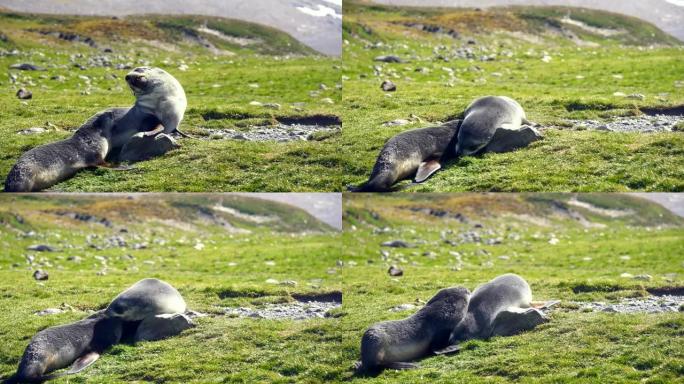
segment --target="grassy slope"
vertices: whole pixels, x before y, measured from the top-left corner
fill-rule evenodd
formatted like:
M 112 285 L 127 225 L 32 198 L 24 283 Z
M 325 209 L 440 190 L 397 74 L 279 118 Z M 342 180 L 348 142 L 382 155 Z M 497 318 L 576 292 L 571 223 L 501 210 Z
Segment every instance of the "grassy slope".
M 301 226 L 296 233 L 274 231 L 277 227 L 265 226 L 257 227 L 233 221 L 234 225 L 253 230 L 251 235 L 230 235 L 215 226 L 204 225 L 194 220 L 187 210 L 168 208 L 175 205 L 167 202 L 138 204 L 129 200 L 100 198 L 93 202 L 66 196 L 47 199 L 43 196 L 30 199 L 2 198 L 0 217 L 0 243 L 4 250 L 0 260 L 0 333 L 3 343 L 0 347 L 0 377 L 12 374 L 31 335 L 43 328 L 83 318 L 92 310 L 102 308 L 119 292 L 139 279 L 150 276 L 164 279 L 178 288 L 191 308 L 211 315 L 197 320 L 198 326 L 177 337 L 162 341 L 116 346 L 83 374 L 56 381 L 64 383 L 103 382 L 303 382 L 322 381 L 341 374 L 343 369 L 337 366 L 340 338 L 335 319 L 320 319 L 303 321 L 275 321 L 221 317 L 222 307 L 248 306 L 254 308 L 266 303 L 290 301 L 290 293 L 325 292 L 341 289 L 339 275 L 328 273 L 340 256 L 339 232 L 320 232 L 303 235 L 298 231 L 323 229 L 314 224 L 303 225 L 299 209 L 279 207 L 284 220 L 292 219 L 291 230 Z M 150 244 L 147 249 L 112 248 L 96 250 L 87 246 L 84 238 L 90 234 L 100 235 L 96 243 L 115 234 L 123 236 L 130 244 L 144 241 Z M 108 229 L 98 224 L 86 224 L 68 219 L 58 219 L 51 211 L 64 209 L 106 215 L 116 227 Z M 31 277 L 32 269 L 25 263 L 25 254 L 35 254 L 37 262 L 52 265 L 40 267 L 50 273 L 49 281 L 37 282 Z M 140 221 L 160 216 L 194 225 L 195 230 L 182 230 L 160 224 Z M 239 204 L 245 212 L 272 204 L 242 198 L 224 205 L 235 207 Z M 32 313 L 47 308 L 59 307 L 64 302 L 75 309 L 58 315 L 39 317 Z M 63 250 L 55 253 L 26 252 L 26 246 L 44 242 Z M 265 284 L 268 278 L 298 281 L 297 287 Z M 108 257 L 106 276 L 97 275 L 104 268 L 96 256 Z M 37 232 L 33 239 L 18 235 L 17 230 Z M 131 213 L 121 209 L 113 215 L 111 207 L 131 205 Z M 78 264 L 65 259 L 75 254 L 84 260 Z M 196 239 L 206 245 L 200 252 L 194 248 Z M 21 214 L 24 224 L 16 222 L 15 213 Z M 128 234 L 118 232 L 121 225 L 128 228 Z M 123 258 L 128 254 L 135 256 L 134 260 Z M 275 265 L 265 265 L 265 261 L 274 261 Z
M 341 167 L 345 158 L 332 149 L 338 146 L 339 134 L 320 141 L 281 143 L 269 142 L 211 141 L 203 128 L 233 128 L 244 129 L 253 124 L 271 124 L 277 116 L 337 115 L 342 92 L 334 87 L 339 81 L 338 59 L 317 56 L 289 36 L 266 27 L 242 22 L 211 18 L 150 16 L 116 20 L 81 17 L 58 17 L 0 14 L 0 29 L 7 41 L 0 40 L 0 49 L 20 49 L 19 56 L 0 56 L 0 69 L 16 63 L 29 62 L 49 69 L 45 72 L 10 71 L 20 76 L 17 85 L 10 84 L 7 77 L 0 78 L 0 149 L 0 173 L 3 179 L 21 153 L 35 146 L 68 137 L 89 117 L 105 108 L 132 105 L 134 100 L 122 77 L 129 71 L 97 67 L 81 71 L 72 67 L 70 55 L 83 54 L 74 61 L 85 65 L 91 57 L 106 55 L 115 63 L 147 64 L 162 67 L 178 78 L 185 88 L 189 106 L 180 128 L 203 139 L 181 139 L 182 148 L 157 159 L 137 164 L 135 171 L 121 172 L 105 169 L 87 170 L 68 181 L 53 187 L 54 191 L 331 191 L 341 189 Z M 195 42 L 182 38 L 187 27 L 199 28 L 204 21 L 211 28 L 235 37 L 256 38 L 259 42 L 242 47 L 209 35 L 200 35 L 219 49 L 236 55 L 216 55 Z M 98 49 L 79 43 L 68 42 L 31 31 L 63 31 L 91 37 L 98 43 Z M 59 128 L 40 135 L 24 136 L 15 132 L 31 127 L 45 127 L 47 121 Z M 14 97 L 19 86 L 25 86 L 34 93 L 33 99 L 25 103 Z M 247 104 L 254 101 L 280 103 L 284 107 L 277 112 Z M 79 74 L 92 78 L 92 88 L 89 95 L 80 94 L 86 87 Z M 291 104 L 305 102 L 304 111 L 296 111 Z M 64 83 L 49 79 L 54 75 L 66 76 Z M 111 47 L 115 53 L 103 54 L 100 48 Z M 177 69 L 184 62 L 190 67 L 185 73 Z M 334 101 L 333 105 L 322 102 L 327 96 Z M 326 84 L 329 90 L 319 90 L 319 84 Z M 320 91 L 319 96 L 310 96 L 309 91 Z M 258 83 L 260 88 L 250 88 L 251 83 Z
M 634 19 L 598 12 L 572 10 L 572 17 L 590 25 L 629 30 L 628 34 L 606 38 L 589 33 L 573 26 L 565 26 L 586 42 L 600 43 L 601 47 L 579 47 L 565 38 L 550 34 L 544 23 L 558 24 L 557 17 L 566 13 L 562 9 L 506 8 L 483 12 L 362 6 L 352 2 L 345 4 L 344 38 L 349 42 L 344 49 L 345 74 L 349 79 L 344 82 L 344 144 L 351 156 L 345 183 L 360 183 L 366 179 L 379 150 L 388 138 L 404 130 L 426 126 L 430 123 L 457 117 L 473 99 L 486 95 L 510 95 L 522 103 L 530 120 L 554 127 L 545 130 L 545 139 L 517 152 L 465 158 L 455 161 L 424 185 L 413 187 L 408 191 L 684 191 L 684 138 L 681 133 L 633 134 L 574 130 L 567 126 L 566 119 L 594 119 L 634 114 L 638 107 L 679 105 L 684 103 L 684 91 L 674 86 L 684 70 L 683 48 L 664 45 L 675 42 L 652 26 Z M 479 44 L 468 46 L 476 52 L 476 61 L 454 60 L 447 62 L 434 59 L 433 48 L 443 44 L 450 49 L 464 46 L 472 36 Z M 419 31 L 401 25 L 408 22 L 418 22 L 452 28 L 464 36 L 460 40 Z M 405 64 L 386 64 L 373 62 L 374 56 L 396 54 L 411 61 Z M 382 123 L 400 118 L 407 119 L 412 113 L 425 120 L 400 127 L 384 127 Z M 379 88 L 383 78 L 397 83 L 397 90 L 388 97 Z M 641 93 L 647 96 L 645 102 L 612 96 L 617 90 L 626 94 Z M 454 69 L 456 79 L 451 87 L 446 87 L 449 77 L 443 67 Z M 480 62 L 479 56 L 499 52 L 496 61 Z M 373 74 L 374 64 L 383 67 L 380 77 Z M 544 51 L 552 57 L 550 64 L 541 61 Z M 383 42 L 380 48 L 365 48 L 368 43 Z M 429 68 L 429 73 L 414 72 L 417 67 Z M 505 50 L 513 52 L 512 59 L 500 54 Z M 642 47 L 657 41 L 661 44 L 652 48 Z M 623 75 L 623 80 L 615 79 L 612 75 Z M 663 92 L 669 95 L 659 101 Z M 539 30 L 546 32 L 540 39 Z M 479 52 L 485 46 L 489 52 Z M 534 43 L 524 39 L 540 40 Z
M 584 228 L 565 217 L 550 214 L 549 205 L 540 201 L 555 201 L 561 205 L 569 196 L 533 195 L 425 195 L 416 196 L 386 196 L 350 195 L 345 201 L 345 261 L 358 263 L 343 269 L 345 291 L 344 316 L 341 326 L 344 333 L 343 357 L 348 367 L 358 358 L 360 337 L 367 327 L 377 321 L 404 318 L 413 311 L 394 313 L 389 308 L 419 299 L 425 302 L 440 288 L 462 284 L 470 289 L 500 274 L 510 272 L 521 274 L 529 281 L 536 300 L 559 299 L 564 302 L 551 315 L 551 322 L 525 334 L 512 337 L 467 342 L 458 355 L 427 358 L 420 362 L 422 368 L 412 371 L 386 371 L 376 378 L 354 378 L 354 382 L 367 382 L 502 383 L 514 381 L 542 383 L 573 382 L 677 382 L 684 372 L 684 351 L 679 341 L 684 334 L 684 319 L 681 314 L 635 315 L 571 312 L 572 305 L 568 301 L 600 300 L 607 301 L 645 294 L 644 287 L 684 286 L 684 268 L 681 257 L 684 247 L 681 231 L 682 221 L 653 204 L 642 200 L 638 208 L 629 198 L 604 195 L 579 198 L 603 207 L 627 206 L 652 219 L 643 222 L 647 227 L 632 226 L 628 220 L 593 217 L 590 221 L 609 223 L 607 228 Z M 471 230 L 474 222 L 483 223 L 482 238 L 503 236 L 503 245 L 464 244 L 454 247 L 440 241 L 440 231 L 454 230 L 453 239 L 460 232 Z M 464 215 L 472 220 L 470 225 L 407 211 L 405 207 L 430 207 Z M 394 239 L 427 240 L 415 249 L 390 249 L 391 261 L 383 262 L 379 253 L 381 242 Z M 641 282 L 619 277 L 623 272 L 653 275 L 653 281 Z M 391 262 L 404 268 L 404 276 L 392 279 L 386 272 Z M 549 219 L 546 226 L 507 214 L 511 213 Z M 459 271 L 450 250 L 461 253 L 463 262 Z M 557 246 L 547 243 L 552 233 L 561 241 Z M 373 233 L 377 227 L 392 229 L 387 233 Z M 422 255 L 425 251 L 436 253 L 434 260 Z M 511 233 L 520 234 L 518 242 L 507 236 Z M 620 260 L 621 255 L 630 255 L 630 260 Z M 484 235 L 490 230 L 497 235 Z M 509 260 L 499 259 L 506 254 Z

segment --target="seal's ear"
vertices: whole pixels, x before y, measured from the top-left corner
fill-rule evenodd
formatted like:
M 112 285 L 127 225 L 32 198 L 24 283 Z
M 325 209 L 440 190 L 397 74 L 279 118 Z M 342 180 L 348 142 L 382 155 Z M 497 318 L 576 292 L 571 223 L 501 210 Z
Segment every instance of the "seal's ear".
M 94 363 L 94 362 L 100 358 L 100 354 L 96 352 L 90 352 L 80 357 L 74 362 L 70 368 L 65 374 L 74 374 L 79 372 L 83 370 Z
M 415 183 L 421 183 L 428 179 L 430 176 L 440 169 L 441 169 L 441 165 L 439 161 L 435 160 L 428 160 L 430 161 L 422 162 L 419 166 L 418 170 L 415 177 Z

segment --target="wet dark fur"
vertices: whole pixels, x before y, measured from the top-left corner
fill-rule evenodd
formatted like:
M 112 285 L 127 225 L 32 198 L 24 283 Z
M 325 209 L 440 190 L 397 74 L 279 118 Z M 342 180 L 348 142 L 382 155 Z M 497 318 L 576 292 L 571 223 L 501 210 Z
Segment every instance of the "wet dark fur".
M 411 130 L 400 133 L 389 139 L 380 152 L 368 181 L 364 184 L 351 190 L 355 192 L 383 192 L 390 191 L 392 186 L 399 181 L 414 177 L 421 162 L 428 160 L 438 160 L 442 163 L 454 157 L 457 138 L 461 120 L 453 120 L 440 126 Z M 403 165 L 402 162 L 411 162 Z
M 462 319 L 467 308 L 469 291 L 465 288 L 457 287 L 440 290 L 423 308 L 413 315 L 403 320 L 382 322 L 373 325 L 364 333 L 361 343 L 361 361 L 357 365 L 357 373 L 363 375 L 375 373 L 383 368 L 397 368 L 402 364 L 393 364 L 376 360 L 380 350 L 391 348 L 401 348 L 401 344 L 414 343 L 425 339 L 430 343 L 423 356 L 415 356 L 413 360 L 426 356 L 432 351 L 441 349 L 447 345 L 449 335 L 454 328 Z M 389 335 L 390 341 L 385 337 Z
M 20 362 L 17 372 L 12 378 L 8 379 L 5 383 L 40 383 L 60 376 L 58 375 L 50 375 L 51 372 L 68 366 L 81 356 L 92 351 L 101 353 L 120 341 L 123 330 L 123 323 L 120 319 L 106 317 L 101 313 L 94 316 L 66 325 L 51 327 L 37 333 L 32 339 L 25 351 Z M 61 362 L 52 361 L 54 356 L 58 354 L 64 354 L 64 348 L 67 344 L 72 352 Z M 79 337 L 75 335 L 83 335 L 86 337 Z

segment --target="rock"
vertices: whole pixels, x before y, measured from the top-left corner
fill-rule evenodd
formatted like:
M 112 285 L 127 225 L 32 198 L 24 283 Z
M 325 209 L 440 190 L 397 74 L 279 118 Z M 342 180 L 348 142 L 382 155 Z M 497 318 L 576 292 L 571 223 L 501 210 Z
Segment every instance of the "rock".
M 383 91 L 390 92 L 396 91 L 396 85 L 392 82 L 388 80 L 384 80 L 381 85 L 381 88 Z
M 180 147 L 176 140 L 163 132 L 153 137 L 145 135 L 145 132 L 139 132 L 132 137 L 123 147 L 117 160 L 121 162 L 137 162 L 160 156 L 172 150 Z
M 413 304 L 407 303 L 409 304 L 402 304 L 394 307 L 389 310 L 393 312 L 398 312 L 412 310 L 416 308 L 417 307 Z
M 374 61 L 384 62 L 389 63 L 404 63 L 404 60 L 399 57 L 395 55 L 385 55 L 381 56 L 374 57 Z
M 57 314 L 64 312 L 62 309 L 56 308 L 48 308 L 43 310 L 35 312 L 34 314 L 38 316 L 43 316 Z
M 9 67 L 11 69 L 15 69 L 27 71 L 44 71 L 45 69 L 41 67 L 39 67 L 29 63 L 22 63 L 20 64 L 14 64 Z
M 21 88 L 17 91 L 16 96 L 18 98 L 24 100 L 32 99 L 32 92 L 24 88 Z
M 625 93 L 621 92 L 615 92 L 614 91 L 613 96 L 618 97 L 626 97 L 627 95 Z
M 275 279 L 270 278 L 266 280 L 265 283 L 270 284 L 276 285 L 279 284 L 279 281 Z
M 30 127 L 32 128 L 25 129 L 18 132 L 18 134 L 25 135 L 30 135 L 43 133 L 47 131 L 47 130 L 41 127 Z
M 633 275 L 625 272 L 620 275 L 621 278 L 632 278 L 635 276 Z
M 35 272 L 34 270 L 33 277 L 34 279 L 39 281 L 48 280 L 49 276 L 50 275 L 46 272 L 42 270 L 36 270 Z
M 384 126 L 401 126 L 406 125 L 410 123 L 408 120 L 404 119 L 397 119 L 395 120 L 383 123 Z
M 636 93 L 634 94 L 632 94 L 625 96 L 629 99 L 641 100 L 645 100 L 645 95 Z
M 277 103 L 264 103 L 262 106 L 265 108 L 273 109 L 275 110 L 279 110 L 281 109 L 281 105 Z
M 322 103 L 329 104 L 334 104 L 334 101 L 330 98 L 324 98 L 320 100 Z
M 263 103 L 262 103 L 258 101 L 251 101 L 249 104 L 249 105 L 254 106 L 263 106 Z
M 54 252 L 57 250 L 49 245 L 45 245 L 41 244 L 39 245 L 32 245 L 27 248 L 27 250 L 39 252 Z
M 391 240 L 393 241 L 388 241 L 381 243 L 381 246 L 387 247 L 402 248 L 410 248 L 413 246 L 412 245 L 408 243 L 401 240 Z
M 542 61 L 546 63 L 547 63 L 551 62 L 552 58 L 552 57 L 548 55 L 544 55 L 541 60 Z
M 649 281 L 652 280 L 652 276 L 647 274 L 640 274 L 635 276 L 632 278 L 635 280 L 645 281 Z
M 402 276 L 403 274 L 403 270 L 395 265 L 392 265 L 388 270 L 389 275 L 392 276 Z

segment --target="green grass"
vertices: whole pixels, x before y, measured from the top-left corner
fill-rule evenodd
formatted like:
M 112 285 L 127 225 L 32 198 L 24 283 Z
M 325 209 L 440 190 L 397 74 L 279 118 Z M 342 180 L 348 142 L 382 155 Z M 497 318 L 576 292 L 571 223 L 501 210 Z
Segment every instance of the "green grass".
M 158 383 L 205 382 L 241 383 L 246 382 L 323 382 L 340 378 L 345 368 L 338 365 L 341 338 L 335 318 L 292 321 L 234 318 L 225 315 L 222 308 L 246 306 L 257 308 L 269 303 L 291 302 L 293 293 L 341 291 L 340 278 L 334 267 L 340 256 L 340 234 L 325 229 L 312 222 L 304 224 L 301 210 L 242 197 L 223 204 L 252 214 L 269 205 L 282 220 L 293 220 L 288 227 L 278 224 L 250 225 L 231 219 L 233 226 L 252 230 L 252 234 L 231 234 L 192 215 L 203 202 L 219 200 L 212 197 L 203 200 L 185 195 L 144 198 L 137 200 L 110 197 L 42 196 L 31 198 L 3 197 L 0 212 L 0 244 L 5 248 L 0 258 L 0 333 L 3 343 L 0 347 L 0 378 L 14 373 L 24 349 L 33 335 L 46 327 L 78 320 L 103 307 L 117 294 L 141 278 L 157 277 L 177 286 L 191 309 L 210 315 L 196 320 L 198 326 L 168 340 L 116 346 L 83 373 L 54 381 L 60 383 L 108 382 L 113 383 L 154 381 Z M 129 243 L 148 242 L 147 249 L 117 248 L 94 249 L 85 240 L 90 235 L 98 245 L 112 235 L 123 236 Z M 114 228 L 57 217 L 55 211 L 81 211 L 110 219 Z M 33 314 L 42 309 L 60 307 L 64 302 L 75 309 L 60 314 L 41 317 Z M 36 243 L 46 243 L 59 248 L 58 252 L 29 252 L 25 248 Z M 48 271 L 50 280 L 38 282 L 31 277 L 34 267 Z M 297 287 L 266 284 L 266 279 L 295 280 Z M 180 229 L 168 224 L 168 219 L 188 225 L 192 229 Z M 35 264 L 32 268 L 26 263 L 26 254 L 35 254 Z M 80 264 L 67 259 L 70 255 L 82 257 Z M 203 250 L 194 249 L 197 240 L 206 245 Z M 22 236 L 27 231 L 35 231 L 34 237 Z M 128 233 L 120 232 L 120 227 L 127 227 Z M 166 222 L 149 221 L 162 217 Z
M 636 210 L 634 216 L 644 215 L 651 218 L 637 226 L 628 218 L 589 217 L 589 212 L 580 208 L 575 209 L 594 223 L 606 223 L 604 228 L 585 228 L 573 219 L 551 209 L 552 204 L 564 207 L 569 195 L 519 195 L 431 194 L 382 196 L 381 195 L 345 195 L 344 267 L 342 271 L 345 293 L 341 327 L 343 334 L 342 365 L 349 367 L 358 359 L 361 336 L 370 325 L 379 321 L 404 318 L 414 311 L 390 312 L 390 308 L 407 303 L 425 302 L 441 288 L 460 285 L 472 289 L 500 274 L 512 272 L 522 275 L 530 282 L 535 300 L 561 299 L 560 309 L 551 312 L 551 322 L 521 335 L 466 342 L 457 355 L 430 357 L 420 361 L 421 368 L 409 371 L 385 371 L 376 377 L 355 377 L 349 368 L 346 378 L 356 382 L 380 383 L 411 382 L 457 383 L 522 382 L 546 383 L 633 382 L 680 382 L 683 370 L 684 349 L 679 341 L 684 334 L 684 319 L 681 313 L 659 314 L 616 314 L 581 312 L 570 301 L 613 301 L 621 298 L 645 296 L 647 287 L 684 286 L 682 221 L 652 203 L 615 195 L 580 195 L 579 199 L 601 207 Z M 460 232 L 477 230 L 483 238 L 504 237 L 500 245 L 469 243 L 450 246 L 441 238 L 457 239 Z M 462 214 L 471 221 L 463 223 L 411 211 L 412 206 Z M 382 261 L 380 242 L 396 239 L 417 243 L 417 247 L 405 249 L 383 248 L 390 252 L 390 260 Z M 654 278 L 646 283 L 619 276 L 624 272 L 634 274 L 650 274 Z M 405 271 L 402 277 L 392 278 L 386 273 L 390 264 L 397 264 Z M 552 246 L 548 241 L 553 235 L 561 241 Z M 461 253 L 461 264 L 450 252 Z M 423 252 L 434 252 L 434 257 L 424 257 Z M 473 228 L 475 223 L 483 224 L 483 228 Z M 627 254 L 630 260 L 620 259 Z
M 33 147 L 69 137 L 89 117 L 106 108 L 134 105 L 134 98 L 123 78 L 129 70 L 115 70 L 115 64 L 147 65 L 158 66 L 173 74 L 184 86 L 188 100 L 188 108 L 180 128 L 196 138 L 180 138 L 182 148 L 150 161 L 138 163 L 132 171 L 117 171 L 103 168 L 84 171 L 72 179 L 54 186 L 51 191 L 332 191 L 342 189 L 342 169 L 346 159 L 338 150 L 340 133 L 317 140 L 284 143 L 212 140 L 207 130 L 221 128 L 246 130 L 250 125 L 273 125 L 279 117 L 338 116 L 342 91 L 336 87 L 341 76 L 340 59 L 316 55 L 286 34 L 258 25 L 224 19 L 191 17 L 139 17 L 114 20 L 106 18 L 42 16 L 0 13 L 1 30 L 7 41 L 0 40 L 0 51 L 19 50 L 18 54 L 0 55 L 0 68 L 8 68 L 11 64 L 27 62 L 47 68 L 46 72 L 8 71 L 18 77 L 16 84 L 10 82 L 9 75 L 0 77 L 0 176 L 2 181 L 21 154 Z M 184 35 L 185 30 L 195 31 L 205 22 L 211 28 L 230 36 L 260 42 L 240 46 L 208 34 L 199 34 L 219 51 L 211 51 Z M 63 31 L 94 38 L 99 48 L 42 35 L 39 31 Z M 107 56 L 114 66 L 92 67 L 82 70 L 73 67 L 73 63 L 85 64 L 98 56 Z M 21 130 L 32 127 L 51 127 L 56 126 L 43 134 L 27 136 L 16 134 Z M 33 100 L 21 101 L 14 96 L 20 86 L 33 91 Z M 248 105 L 252 101 L 282 104 L 282 109 L 274 110 Z M 65 82 L 50 79 L 54 76 L 66 76 Z M 104 47 L 111 47 L 114 53 L 102 53 Z M 188 66 L 187 72 L 177 69 L 183 63 Z M 80 75 L 90 77 L 90 87 Z M 325 103 L 324 98 L 332 98 L 333 104 Z M 327 90 L 319 89 L 320 84 L 326 84 Z
M 353 2 L 345 3 L 344 46 L 343 144 L 350 156 L 344 184 L 358 184 L 366 180 L 378 153 L 387 139 L 402 131 L 426 126 L 458 117 L 473 99 L 486 95 L 508 95 L 520 101 L 529 119 L 543 125 L 544 139 L 516 152 L 464 158 L 450 164 L 424 184 L 406 189 L 410 192 L 446 191 L 684 191 L 684 138 L 680 132 L 645 134 L 586 131 L 573 128 L 566 120 L 599 119 L 638 114 L 642 107 L 668 107 L 684 104 L 684 89 L 675 87 L 684 70 L 684 49 L 660 32 L 655 34 L 652 26 L 634 19 L 588 10 L 572 11 L 572 17 L 593 26 L 628 30 L 624 36 L 604 37 L 576 30 L 578 38 L 598 46 L 581 46 L 540 26 L 541 20 L 552 22 L 565 11 L 554 8 L 505 8 L 482 12 L 419 8 L 368 7 Z M 419 31 L 404 25 L 411 22 L 442 26 L 461 33 L 461 39 Z M 475 54 L 474 60 L 454 59 L 446 62 L 438 58 L 462 46 L 469 47 Z M 395 53 L 409 62 L 401 64 L 374 63 L 373 57 Z M 399 127 L 385 127 L 383 122 L 408 118 L 413 115 L 423 120 Z M 384 79 L 393 80 L 398 90 L 387 95 L 379 87 Z M 641 93 L 647 98 L 640 102 L 612 95 L 618 91 L 626 94 Z M 480 61 L 480 56 L 497 54 L 495 61 Z M 548 64 L 540 60 L 545 53 L 553 57 Z M 465 44 L 470 37 L 476 39 L 477 45 Z M 426 68 L 427 73 L 417 72 L 416 68 Z M 444 68 L 454 71 L 452 78 Z

